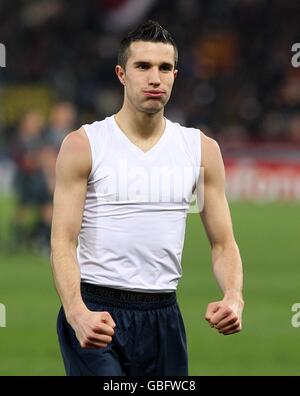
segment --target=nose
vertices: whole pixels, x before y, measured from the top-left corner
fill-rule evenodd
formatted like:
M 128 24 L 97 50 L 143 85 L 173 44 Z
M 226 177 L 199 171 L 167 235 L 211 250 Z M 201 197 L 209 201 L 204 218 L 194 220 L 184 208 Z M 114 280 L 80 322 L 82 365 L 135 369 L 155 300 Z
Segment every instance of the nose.
M 153 86 L 159 86 L 160 84 L 160 76 L 159 69 L 157 68 L 151 68 L 149 74 L 149 84 Z

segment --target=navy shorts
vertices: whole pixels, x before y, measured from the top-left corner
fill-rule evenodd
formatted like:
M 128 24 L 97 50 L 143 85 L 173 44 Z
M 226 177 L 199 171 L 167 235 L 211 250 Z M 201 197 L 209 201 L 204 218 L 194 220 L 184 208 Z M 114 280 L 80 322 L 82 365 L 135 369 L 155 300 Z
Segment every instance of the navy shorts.
M 176 299 L 176 293 L 143 293 L 113 289 L 82 283 L 81 290 L 83 300 L 88 308 L 93 311 L 108 311 L 111 315 L 116 324 L 115 331 L 112 341 L 107 347 L 99 349 L 82 349 L 72 328 L 67 322 L 63 308 L 60 309 L 57 321 L 57 329 L 60 347 L 67 375 L 72 376 L 163 376 L 172 375 L 184 376 L 188 375 L 188 366 L 186 337 L 183 320 Z

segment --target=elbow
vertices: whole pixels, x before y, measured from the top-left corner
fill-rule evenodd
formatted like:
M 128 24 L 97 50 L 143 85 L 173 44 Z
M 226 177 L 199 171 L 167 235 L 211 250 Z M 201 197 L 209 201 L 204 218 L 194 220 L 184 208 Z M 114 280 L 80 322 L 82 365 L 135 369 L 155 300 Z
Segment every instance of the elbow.
M 239 254 L 239 248 L 234 238 L 230 238 L 221 242 L 219 241 L 215 242 L 211 242 L 211 246 L 213 254 L 217 256 L 221 255 L 225 252 L 235 252 Z

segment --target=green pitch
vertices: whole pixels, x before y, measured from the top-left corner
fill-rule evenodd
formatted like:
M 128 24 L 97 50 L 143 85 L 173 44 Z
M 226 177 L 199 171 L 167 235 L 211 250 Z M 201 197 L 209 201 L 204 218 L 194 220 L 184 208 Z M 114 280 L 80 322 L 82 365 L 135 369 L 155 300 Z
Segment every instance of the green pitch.
M 198 216 L 194 214 L 189 216 L 183 260 L 183 275 L 178 292 L 178 298 L 185 321 L 188 338 L 190 369 L 190 375 L 300 375 L 299 339 L 300 328 L 293 328 L 291 324 L 292 313 L 291 308 L 294 303 L 300 302 L 299 285 L 300 281 L 299 218 L 300 207 L 291 205 L 236 205 L 231 206 L 236 238 L 239 244 L 244 264 L 245 280 L 245 296 L 244 331 L 238 335 L 224 336 L 211 329 L 203 318 L 207 303 L 220 299 L 220 293 L 211 271 L 209 247 Z M 55 325 L 59 303 L 53 285 L 49 262 L 45 259 L 26 254 L 6 254 L 2 252 L 0 256 L 0 302 L 6 306 L 6 328 L 0 328 L 0 375 L 65 375 L 57 342 Z

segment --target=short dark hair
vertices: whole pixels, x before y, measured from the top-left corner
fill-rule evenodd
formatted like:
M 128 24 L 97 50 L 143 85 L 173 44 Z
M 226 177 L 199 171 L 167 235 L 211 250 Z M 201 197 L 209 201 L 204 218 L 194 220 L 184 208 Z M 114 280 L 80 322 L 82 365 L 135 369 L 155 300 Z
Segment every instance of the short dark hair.
M 139 26 L 133 31 L 129 32 L 126 37 L 123 38 L 120 45 L 118 53 L 118 63 L 124 70 L 129 56 L 128 51 L 131 43 L 139 41 L 150 42 L 159 42 L 173 45 L 175 56 L 175 67 L 177 66 L 178 60 L 178 49 L 176 44 L 173 38 L 169 32 L 165 29 L 156 21 L 149 20 Z

